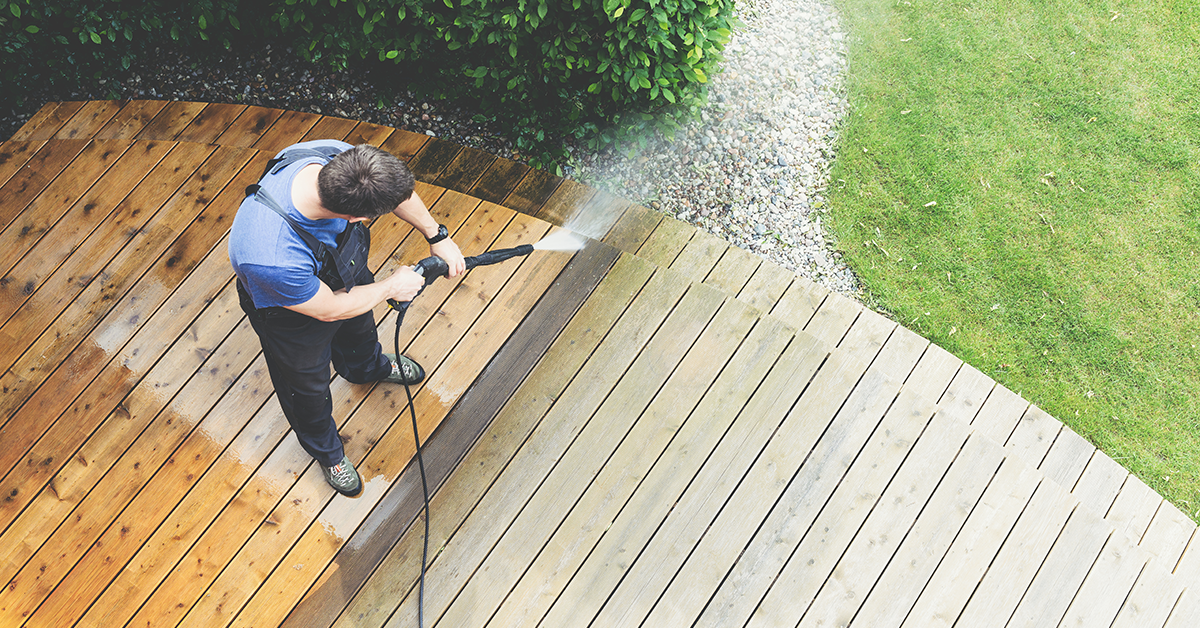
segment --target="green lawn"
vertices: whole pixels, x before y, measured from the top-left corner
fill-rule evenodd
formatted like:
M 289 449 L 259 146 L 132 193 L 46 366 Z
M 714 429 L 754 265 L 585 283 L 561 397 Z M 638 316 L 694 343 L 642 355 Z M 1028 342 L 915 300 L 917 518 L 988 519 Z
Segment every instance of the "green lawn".
M 843 128 L 830 191 L 833 231 L 875 305 L 1058 418 L 1113 457 L 1195 519 L 1200 511 L 1200 365 L 1200 257 L 1200 1 L 985 0 L 966 2 L 919 0 L 837 0 L 844 28 L 850 33 L 848 89 L 852 110 Z

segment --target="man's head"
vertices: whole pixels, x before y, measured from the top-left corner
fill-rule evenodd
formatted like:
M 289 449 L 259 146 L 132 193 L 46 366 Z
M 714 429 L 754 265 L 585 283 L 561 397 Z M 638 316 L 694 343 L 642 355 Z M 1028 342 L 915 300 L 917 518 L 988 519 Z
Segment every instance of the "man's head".
M 373 218 L 391 211 L 411 196 L 414 188 L 414 177 L 404 162 L 391 154 L 376 147 L 363 144 L 338 154 L 319 171 L 318 178 L 318 193 L 323 207 L 334 213 L 349 216 Z

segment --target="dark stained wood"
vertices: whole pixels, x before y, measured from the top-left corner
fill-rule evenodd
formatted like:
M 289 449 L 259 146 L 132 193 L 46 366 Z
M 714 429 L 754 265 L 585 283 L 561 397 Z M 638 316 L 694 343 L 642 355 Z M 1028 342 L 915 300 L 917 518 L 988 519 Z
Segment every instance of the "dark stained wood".
M 519 182 L 531 168 L 516 161 L 500 158 L 496 158 L 470 189 L 462 191 L 485 200 L 501 204 L 504 200 L 515 188 Z
M 206 103 L 184 102 L 171 102 L 165 107 L 137 134 L 137 138 L 146 139 L 173 140 L 188 128 L 192 121 L 198 117 L 207 107 Z
M 59 175 L 86 146 L 87 142 L 83 140 L 52 140 L 47 142 L 28 160 L 23 168 L 6 182 L 0 189 L 0 227 L 5 227 L 23 211 L 27 205 L 40 195 L 55 177 Z
M 504 200 L 501 204 L 517 211 L 531 215 L 536 215 L 562 182 L 561 178 L 539 169 L 530 169 L 513 190 Z
M 641 206 L 633 205 L 625 211 L 612 228 L 604 237 L 603 241 L 623 251 L 636 253 L 641 246 L 664 218 L 663 214 Z
M 14 141 L 0 144 L 0 187 L 4 184 L 25 165 L 28 161 L 45 143 L 44 141 Z
M 405 161 L 411 166 L 411 162 L 415 155 L 432 139 L 428 136 L 401 130 L 394 130 L 380 147 Z
M 119 112 L 101 129 L 96 134 L 96 138 L 119 139 L 133 139 L 168 105 L 168 101 L 136 100 L 126 102 Z
M 594 244 L 575 256 L 542 298 L 423 447 L 427 478 L 432 492 L 436 492 L 528 374 L 615 261 L 618 253 L 613 249 Z M 423 506 L 419 470 L 411 463 L 360 528 L 362 532 L 349 540 L 315 586 L 293 610 L 284 625 L 330 626 L 395 543 L 416 519 Z
M 214 143 L 229 146 L 243 146 L 250 147 L 255 145 L 261 137 L 265 135 L 283 114 L 283 110 L 259 107 L 255 106 L 245 108 L 222 133 L 213 140 Z
M 254 145 L 255 149 L 274 154 L 287 147 L 296 143 L 297 138 L 302 137 L 315 126 L 321 117 L 315 114 L 286 111 L 277 119 L 267 132 L 262 135 Z
M 81 109 L 58 130 L 54 137 L 60 139 L 91 139 L 119 112 L 124 103 L 120 101 L 88 101 Z
M 428 141 L 411 159 L 407 159 L 407 163 L 417 180 L 433 183 L 438 177 L 455 159 L 463 147 L 446 141 L 434 138 Z
M 241 115 L 248 109 L 245 105 L 238 105 L 223 103 L 210 103 L 190 121 L 184 129 L 174 138 L 162 138 L 189 142 L 206 143 L 216 143 L 217 138 Z
M 462 147 L 456 156 L 447 166 L 432 182 L 436 185 L 450 189 L 464 191 L 470 189 L 496 158 L 490 154 L 474 148 Z
M 534 215 L 543 220 L 552 224 L 566 226 L 574 216 L 578 214 L 597 192 L 597 191 L 572 180 L 563 180 L 551 196 Z M 597 239 L 607 232 L 607 229 L 593 236 Z M 586 235 L 594 235 L 581 231 Z
M 390 137 L 393 132 L 392 128 L 364 122 L 360 122 L 355 126 L 350 134 L 345 137 L 345 141 L 354 145 L 367 144 L 375 146 L 380 146 Z
M 8 140 L 11 141 L 27 141 L 48 140 L 53 138 L 60 128 L 86 104 L 83 100 L 70 102 L 47 103 Z

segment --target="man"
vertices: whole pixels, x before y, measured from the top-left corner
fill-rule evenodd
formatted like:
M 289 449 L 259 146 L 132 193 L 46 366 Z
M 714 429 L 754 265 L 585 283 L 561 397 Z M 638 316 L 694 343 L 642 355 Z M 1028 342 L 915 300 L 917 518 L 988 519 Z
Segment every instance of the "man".
M 385 382 L 415 384 L 425 378 L 423 368 L 407 357 L 382 353 L 371 310 L 384 300 L 410 301 L 422 287 L 424 278 L 405 266 L 377 283 L 366 266 L 370 234 L 364 222 L 389 212 L 413 226 L 429 240 L 431 253 L 446 260 L 452 277 L 465 271 L 463 255 L 414 190 L 414 178 L 403 161 L 375 147 L 328 140 L 300 143 L 282 151 L 269 165 L 258 185 L 250 187 L 230 230 L 229 255 L 237 277 L 240 302 L 259 338 L 278 400 L 301 445 L 321 465 L 327 482 L 342 495 L 358 495 L 362 482 L 343 449 L 333 416 L 328 372 L 331 360 L 336 372 L 351 383 Z

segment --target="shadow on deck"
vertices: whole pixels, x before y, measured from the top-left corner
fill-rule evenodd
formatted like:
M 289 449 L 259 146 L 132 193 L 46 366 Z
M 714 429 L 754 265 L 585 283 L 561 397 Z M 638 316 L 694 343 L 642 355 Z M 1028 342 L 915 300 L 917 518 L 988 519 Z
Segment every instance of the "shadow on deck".
M 3 363 L 0 439 L 1 620 L 11 626 L 393 626 L 414 624 L 422 539 L 420 483 L 403 395 L 395 388 L 333 383 L 335 419 L 366 484 L 358 498 L 336 496 L 289 432 L 272 394 L 257 342 L 238 306 L 224 240 L 243 191 L 275 152 L 297 141 L 330 137 L 378 145 L 407 160 L 432 211 L 468 254 L 533 242 L 566 223 L 595 239 L 577 255 L 543 252 L 435 283 L 412 304 L 400 342 L 430 372 L 415 398 L 433 497 L 425 618 L 429 626 L 830 626 L 1195 626 L 1200 619 L 1200 546 L 1190 519 L 1055 419 L 903 327 L 692 227 L 580 184 L 426 136 L 337 118 L 234 105 L 99 101 L 49 104 L 0 150 L 0 359 Z M 428 254 L 422 237 L 387 217 L 372 225 L 372 268 L 385 274 Z M 379 308 L 380 337 L 391 343 L 395 318 Z

